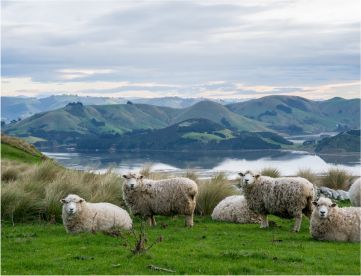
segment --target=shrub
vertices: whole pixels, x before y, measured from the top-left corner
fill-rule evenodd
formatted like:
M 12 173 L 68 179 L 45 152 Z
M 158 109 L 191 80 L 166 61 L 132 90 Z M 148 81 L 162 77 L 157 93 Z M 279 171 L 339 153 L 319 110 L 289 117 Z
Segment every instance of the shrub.
M 299 168 L 296 174 L 299 178 L 300 177 L 307 179 L 308 181 L 317 185 L 318 179 L 318 177 L 316 173 L 310 168 Z
M 281 172 L 278 168 L 274 167 L 265 167 L 260 171 L 261 175 L 266 176 L 272 177 L 273 178 L 277 178 L 281 176 Z
M 337 190 L 337 189 L 348 190 L 357 177 L 350 172 L 346 170 L 339 167 L 330 167 L 327 171 L 323 172 L 322 175 L 320 179 L 320 185 L 326 187 Z

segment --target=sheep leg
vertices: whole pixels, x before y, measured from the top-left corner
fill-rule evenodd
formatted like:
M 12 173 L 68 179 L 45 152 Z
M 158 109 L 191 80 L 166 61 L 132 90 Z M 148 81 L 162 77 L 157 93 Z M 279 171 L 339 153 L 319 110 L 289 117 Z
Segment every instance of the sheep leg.
M 155 219 L 153 215 L 151 218 L 152 222 L 152 226 L 156 226 L 157 225 Z
M 147 219 L 147 226 L 152 226 L 152 216 L 148 216 Z
M 185 226 L 189 227 L 193 227 L 193 213 L 190 215 L 186 215 L 185 218 Z
M 302 218 L 302 214 L 303 213 L 299 214 L 296 216 L 295 223 L 293 231 L 295 232 L 299 232 L 299 231 L 301 224 Z
M 268 215 L 262 215 L 261 213 L 261 227 L 259 228 L 265 228 L 269 227 L 268 222 Z

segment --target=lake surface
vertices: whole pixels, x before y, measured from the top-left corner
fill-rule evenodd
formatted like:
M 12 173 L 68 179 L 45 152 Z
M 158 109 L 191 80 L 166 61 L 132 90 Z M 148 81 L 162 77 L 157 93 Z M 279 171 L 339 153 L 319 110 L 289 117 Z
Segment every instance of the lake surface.
M 55 150 L 42 152 L 47 156 L 52 158 L 60 164 L 70 169 L 83 170 L 93 168 L 97 172 L 104 173 L 111 165 L 121 174 L 125 173 L 129 170 L 137 170 L 144 164 L 148 162 L 155 162 L 154 171 L 167 172 L 177 175 L 183 174 L 188 166 L 192 168 L 197 167 L 201 174 L 201 178 L 210 178 L 214 172 L 220 171 L 224 171 L 228 173 L 231 179 L 236 178 L 238 172 L 250 169 L 257 170 L 270 166 L 279 168 L 284 176 L 294 175 L 300 167 L 310 167 L 318 173 L 326 170 L 331 166 L 338 166 L 346 169 L 357 175 L 361 175 L 361 171 L 360 156 L 337 156 L 308 154 L 304 152 L 290 151 L 271 151 L 267 150 L 255 151 L 233 152 L 160 152 L 151 151 L 131 152 L 133 151 L 111 153 L 107 151 L 75 151 L 70 149 L 61 151 Z
M 301 135 L 289 136 L 283 137 L 286 139 L 294 143 L 302 143 L 306 141 L 310 141 L 312 140 L 319 141 L 323 139 L 324 138 L 320 136 L 326 136 L 324 135 L 331 136 L 331 137 L 336 135 L 340 133 L 338 132 L 323 132 L 325 133 L 315 134 L 309 134 Z

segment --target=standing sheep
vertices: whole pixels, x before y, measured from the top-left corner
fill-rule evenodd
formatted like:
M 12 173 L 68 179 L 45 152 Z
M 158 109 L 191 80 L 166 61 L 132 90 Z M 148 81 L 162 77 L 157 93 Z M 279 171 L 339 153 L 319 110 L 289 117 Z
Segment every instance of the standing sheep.
M 154 215 L 172 216 L 177 215 L 185 215 L 185 226 L 193 227 L 193 213 L 196 206 L 196 198 L 198 191 L 197 183 L 187 178 L 178 178 L 159 180 L 157 181 L 146 179 L 137 172 L 130 171 L 125 175 L 122 176 L 126 179 L 123 184 L 123 197 L 133 216 L 139 215 L 148 217 L 147 222 L 148 226 L 156 226 Z
M 312 204 L 316 206 L 312 214 L 310 226 L 310 232 L 312 237 L 318 240 L 327 241 L 352 242 L 360 242 L 360 228 L 361 208 L 357 207 L 348 207 L 340 208 L 328 198 L 322 197 L 316 202 L 315 200 Z
M 212 219 L 214 220 L 244 224 L 261 223 L 261 218 L 259 214 L 252 211 L 248 209 L 246 200 L 244 196 L 229 196 L 220 202 L 215 208 L 212 214 Z
M 64 225 L 67 233 L 75 233 L 88 232 L 93 230 L 107 230 L 113 227 L 120 227 L 127 230 L 132 228 L 132 220 L 127 212 L 118 206 L 108 203 L 88 203 L 82 198 L 76 195 L 71 194 L 66 198 L 59 201 L 63 203 L 62 216 Z
M 350 200 L 352 205 L 356 207 L 361 207 L 361 178 L 358 178 L 351 186 L 349 190 L 349 194 Z
M 298 232 L 300 228 L 303 212 L 310 220 L 313 208 L 312 202 L 314 195 L 313 185 L 308 180 L 299 177 L 293 178 L 273 178 L 261 175 L 250 170 L 249 170 L 244 173 L 238 173 L 242 178 L 243 176 L 242 183 L 244 195 L 249 209 L 258 213 L 261 215 L 261 228 L 265 228 L 268 227 L 268 221 L 267 216 L 270 214 L 287 219 L 296 218 L 296 219 L 293 231 Z

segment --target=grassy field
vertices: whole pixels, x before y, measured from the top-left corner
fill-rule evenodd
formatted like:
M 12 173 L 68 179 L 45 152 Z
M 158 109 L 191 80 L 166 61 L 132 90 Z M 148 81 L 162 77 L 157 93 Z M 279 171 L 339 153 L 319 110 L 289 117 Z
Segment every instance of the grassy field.
M 10 146 L 5 144 L 1 144 L 1 156 L 2 160 L 3 158 L 17 161 L 21 162 L 34 163 L 40 163 L 43 161 L 41 157 L 39 157 L 35 156 L 16 148 Z
M 143 255 L 133 255 L 127 247 L 122 246 L 124 240 L 119 237 L 115 238 L 99 233 L 66 234 L 64 226 L 60 223 L 49 226 L 42 224 L 17 224 L 13 225 L 7 222 L 2 222 L 1 243 L 2 275 L 27 274 L 84 274 L 173 274 L 169 272 L 147 269 L 148 264 L 175 271 L 175 274 L 319 274 L 349 274 L 360 275 L 360 243 L 321 242 L 314 240 L 309 233 L 309 223 L 308 218 L 303 222 L 299 233 L 288 232 L 294 225 L 294 220 L 283 220 L 273 216 L 268 217 L 283 228 L 271 226 L 267 229 L 260 229 L 260 224 L 252 224 L 244 225 L 213 221 L 210 216 L 194 219 L 195 227 L 187 229 L 183 226 L 185 218 L 181 216 L 177 218 L 156 217 L 158 225 L 152 228 L 146 228 L 147 237 L 151 244 L 160 233 L 165 239 Z M 163 220 L 170 226 L 165 229 L 160 225 Z M 135 225 L 137 230 L 140 224 L 140 220 L 135 218 Z M 273 243 L 274 239 L 283 241 Z

